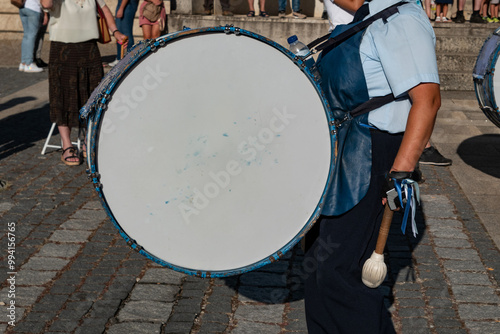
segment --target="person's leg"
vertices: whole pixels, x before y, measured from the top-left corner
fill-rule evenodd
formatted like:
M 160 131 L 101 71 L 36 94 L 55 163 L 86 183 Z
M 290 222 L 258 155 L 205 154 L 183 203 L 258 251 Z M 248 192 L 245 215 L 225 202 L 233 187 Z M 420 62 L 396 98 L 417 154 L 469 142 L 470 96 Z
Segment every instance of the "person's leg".
M 279 12 L 285 12 L 286 10 L 287 0 L 278 0 Z
M 299 12 L 300 10 L 300 0 L 292 0 L 292 8 L 293 12 Z
M 70 138 L 71 130 L 72 129 L 67 126 L 63 125 L 58 125 L 58 130 L 60 134 L 62 142 L 63 154 L 63 159 L 68 162 L 78 163 L 80 161 L 79 157 L 75 156 L 75 152 L 73 150 L 67 149 L 73 147 L 73 145 Z
M 339 216 L 331 217 L 321 216 L 319 223 L 319 236 L 305 255 L 304 262 L 306 319 L 309 333 L 337 333 L 380 334 L 395 333 L 389 314 L 384 304 L 384 297 L 378 289 L 369 288 L 362 283 L 361 276 L 363 264 L 371 256 L 376 244 L 383 211 L 381 193 L 386 173 L 390 170 L 403 136 L 377 132 L 372 134 L 372 153 L 373 159 L 369 191 L 365 196 L 354 208 Z
M 425 0 L 425 11 L 429 19 L 431 19 L 431 0 Z
M 20 11 L 21 19 L 23 27 L 24 32 L 22 41 L 21 46 L 22 55 L 21 56 L 21 62 L 24 64 L 29 65 L 33 63 L 33 58 L 35 42 L 36 37 L 40 24 L 40 13 L 39 13 L 27 8 L 21 8 Z
M 44 17 L 44 13 L 40 13 L 40 25 L 35 39 L 34 52 L 33 57 L 37 65 L 42 65 L 46 66 L 41 59 L 41 55 L 45 33 L 46 33 L 48 24 L 43 24 Z
M 156 38 L 160 37 L 161 33 L 160 29 L 160 25 L 159 24 L 155 24 L 151 26 L 151 38 Z
M 457 12 L 456 15 L 452 20 L 457 23 L 463 23 L 465 22 L 465 18 L 463 14 L 463 10 L 465 5 L 465 0 L 458 0 L 457 8 Z
M 151 39 L 152 37 L 152 26 L 148 24 L 143 24 L 142 26 L 143 34 L 143 38 L 146 39 Z

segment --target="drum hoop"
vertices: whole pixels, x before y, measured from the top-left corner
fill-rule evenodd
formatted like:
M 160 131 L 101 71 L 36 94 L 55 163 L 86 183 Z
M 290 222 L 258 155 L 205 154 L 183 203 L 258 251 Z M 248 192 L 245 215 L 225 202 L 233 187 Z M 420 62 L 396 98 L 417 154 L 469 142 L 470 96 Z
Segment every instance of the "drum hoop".
M 89 142 L 91 147 L 87 147 L 88 157 L 87 162 L 88 166 L 87 173 L 97 193 L 104 210 L 119 233 L 129 246 L 140 254 L 161 265 L 182 273 L 204 278 L 215 277 L 226 277 L 240 274 L 250 271 L 279 260 L 284 254 L 290 250 L 303 238 L 320 216 L 326 195 L 332 180 L 335 158 L 332 152 L 327 181 L 315 209 L 304 226 L 295 237 L 274 253 L 265 258 L 246 266 L 229 270 L 211 271 L 197 270 L 171 264 L 151 254 L 141 246 L 130 236 L 125 232 L 116 219 L 107 202 L 103 192 L 95 156 L 98 133 L 101 117 L 105 111 L 110 98 L 119 81 L 133 68 L 136 63 L 147 55 L 167 45 L 169 41 L 183 37 L 203 33 L 213 33 L 240 34 L 260 40 L 277 49 L 287 56 L 303 71 L 314 86 L 323 105 L 330 132 L 330 144 L 333 149 L 337 140 L 334 122 L 327 99 L 318 81 L 314 79 L 313 71 L 307 65 L 304 58 L 296 56 L 281 45 L 261 35 L 232 26 L 219 26 L 185 30 L 162 36 L 154 40 L 142 41 L 135 45 L 122 61 L 126 62 L 126 66 L 115 66 L 108 73 L 94 91 L 86 104 L 80 111 L 80 117 L 87 120 L 92 131 Z

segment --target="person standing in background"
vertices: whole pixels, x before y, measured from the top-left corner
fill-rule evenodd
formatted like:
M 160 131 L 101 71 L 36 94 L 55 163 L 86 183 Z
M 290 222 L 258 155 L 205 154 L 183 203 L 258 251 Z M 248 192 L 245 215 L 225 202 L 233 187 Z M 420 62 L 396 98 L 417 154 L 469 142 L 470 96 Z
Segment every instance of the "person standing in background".
M 42 21 L 35 40 L 34 51 L 33 56 L 35 63 L 38 67 L 43 68 L 48 66 L 42 59 L 41 57 L 43 45 L 44 38 L 46 33 L 49 20 L 49 15 L 47 12 L 43 12 L 43 16 Z
M 116 8 L 115 19 L 117 28 L 128 38 L 127 52 L 134 45 L 133 28 L 134 20 L 138 6 L 139 0 L 118 0 Z M 121 58 L 121 44 L 116 43 L 117 49 L 117 53 L 116 60 L 108 64 L 111 67 L 116 65 Z
M 349 23 L 352 21 L 354 14 L 353 12 L 346 10 L 336 5 L 334 0 L 324 0 L 324 4 L 328 17 L 330 25 L 329 32 L 333 31 L 336 25 Z
M 299 19 L 306 19 L 306 15 L 301 13 L 300 4 L 300 0 L 291 0 L 292 6 L 292 17 Z M 285 17 L 286 10 L 287 0 L 278 0 L 279 8 L 279 12 L 278 16 L 281 18 Z
M 23 37 L 21 45 L 21 62 L 19 66 L 19 71 L 30 73 L 34 73 L 43 71 L 43 69 L 37 66 L 34 60 L 35 41 L 44 16 L 41 9 L 39 0 L 26 0 L 24 7 L 19 9 L 20 16 L 23 27 Z
M 88 99 L 101 80 L 104 74 L 100 53 L 97 43 L 99 33 L 96 13 L 98 4 L 102 9 L 106 21 L 111 33 L 119 43 L 126 45 L 128 38 L 118 30 L 111 12 L 103 0 L 41 0 L 42 7 L 50 12 L 49 33 L 51 41 L 49 63 L 49 87 L 50 121 L 57 124 L 62 143 L 61 161 L 69 166 L 79 165 L 81 162 L 78 150 L 72 144 L 70 137 L 72 128 L 81 126 L 79 119 L 79 111 Z

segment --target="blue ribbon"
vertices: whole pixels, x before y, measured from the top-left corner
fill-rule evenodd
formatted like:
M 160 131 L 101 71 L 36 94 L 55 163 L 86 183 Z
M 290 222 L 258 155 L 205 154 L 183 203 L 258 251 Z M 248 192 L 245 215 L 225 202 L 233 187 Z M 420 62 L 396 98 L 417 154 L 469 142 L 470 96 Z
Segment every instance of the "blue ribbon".
M 415 238 L 418 232 L 415 220 L 416 208 L 417 202 L 420 203 L 419 189 L 418 184 L 414 181 L 410 179 L 399 180 L 393 179 L 396 191 L 397 191 L 401 206 L 404 210 L 403 219 L 401 229 L 404 235 L 405 233 L 410 210 L 412 211 L 411 221 L 412 231 Z M 406 206 L 403 200 L 403 191 L 406 199 Z

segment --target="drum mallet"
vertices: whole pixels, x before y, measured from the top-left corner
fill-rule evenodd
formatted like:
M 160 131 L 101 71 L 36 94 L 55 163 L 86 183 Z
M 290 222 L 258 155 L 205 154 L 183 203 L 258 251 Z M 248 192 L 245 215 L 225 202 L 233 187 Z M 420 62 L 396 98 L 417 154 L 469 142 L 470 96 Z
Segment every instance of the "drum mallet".
M 383 282 L 387 273 L 387 267 L 384 261 L 384 256 L 383 254 L 393 216 L 393 212 L 387 203 L 385 206 L 383 217 L 380 228 L 375 250 L 369 259 L 364 263 L 362 271 L 362 282 L 367 286 L 371 288 L 376 288 Z

